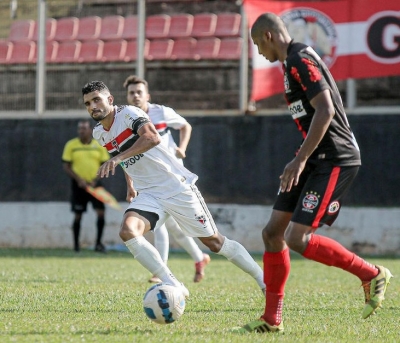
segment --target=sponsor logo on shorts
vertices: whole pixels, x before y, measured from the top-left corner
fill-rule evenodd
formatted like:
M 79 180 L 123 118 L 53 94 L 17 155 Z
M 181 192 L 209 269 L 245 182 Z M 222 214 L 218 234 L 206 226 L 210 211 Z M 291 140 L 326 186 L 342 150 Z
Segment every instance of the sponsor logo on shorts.
M 206 228 L 206 222 L 207 222 L 206 218 L 204 214 L 200 215 L 195 215 L 195 220 L 196 220 L 202 224 L 204 228 L 205 226 Z
M 315 192 L 309 192 L 311 193 L 307 193 L 303 199 L 302 203 L 303 207 L 302 210 L 311 213 L 313 213 L 313 210 L 318 206 L 319 202 L 319 195 Z
M 338 201 L 334 201 L 331 203 L 330 204 L 328 208 L 328 214 L 333 214 L 337 212 L 340 208 L 340 203 Z

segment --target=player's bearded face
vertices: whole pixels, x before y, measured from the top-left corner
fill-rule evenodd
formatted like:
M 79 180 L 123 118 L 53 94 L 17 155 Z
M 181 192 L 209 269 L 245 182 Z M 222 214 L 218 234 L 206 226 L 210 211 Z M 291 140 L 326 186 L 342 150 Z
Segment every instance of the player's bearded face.
M 108 114 L 112 111 L 113 107 L 113 99 L 110 94 L 101 93 L 97 91 L 95 91 L 84 95 L 83 99 L 88 112 L 92 118 L 96 121 L 100 121 L 107 117 Z

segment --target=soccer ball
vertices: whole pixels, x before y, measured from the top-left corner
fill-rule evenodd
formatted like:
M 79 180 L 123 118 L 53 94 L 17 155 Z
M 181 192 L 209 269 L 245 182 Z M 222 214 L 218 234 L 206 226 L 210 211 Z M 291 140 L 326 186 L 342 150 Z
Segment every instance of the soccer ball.
M 180 318 L 184 312 L 185 306 L 185 298 L 180 288 L 166 283 L 159 283 L 149 288 L 145 294 L 143 300 L 143 305 L 144 311 L 149 319 L 159 324 L 171 324 Z

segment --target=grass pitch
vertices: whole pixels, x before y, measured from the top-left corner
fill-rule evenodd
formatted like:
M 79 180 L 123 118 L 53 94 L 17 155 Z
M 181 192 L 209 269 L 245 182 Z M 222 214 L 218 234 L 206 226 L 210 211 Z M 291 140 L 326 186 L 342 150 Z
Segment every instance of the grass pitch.
M 173 272 L 192 292 L 184 314 L 178 322 L 170 325 L 158 325 L 148 320 L 142 309 L 142 297 L 150 285 L 147 281 L 150 275 L 128 252 L 110 252 L 104 256 L 90 251 L 83 251 L 79 254 L 66 250 L 0 249 L 0 342 L 94 342 L 98 343 L 107 342 L 172 342 L 176 343 L 215 342 L 221 343 L 254 342 L 398 342 L 400 323 L 400 283 L 394 277 L 388 288 L 383 309 L 365 321 L 361 317 L 363 306 L 363 293 L 357 278 L 338 269 L 326 267 L 293 255 L 291 274 L 287 285 L 284 312 L 285 334 L 250 334 L 242 335 L 230 333 L 230 328 L 242 325 L 260 316 L 264 308 L 263 297 L 254 280 L 223 258 L 212 253 L 212 260 L 206 271 L 206 278 L 199 284 L 192 283 L 194 271 L 193 261 L 184 253 L 171 253 L 169 264 Z M 386 265 L 396 277 L 400 275 L 400 259 L 387 259 L 369 258 L 369 262 Z M 257 262 L 261 265 L 262 255 L 254 255 Z

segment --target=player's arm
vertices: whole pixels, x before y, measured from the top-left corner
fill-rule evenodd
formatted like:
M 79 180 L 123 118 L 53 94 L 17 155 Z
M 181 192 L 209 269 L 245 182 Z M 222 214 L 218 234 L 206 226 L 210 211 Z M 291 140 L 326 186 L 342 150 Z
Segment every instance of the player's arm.
M 124 171 L 124 174 L 127 185 L 127 192 L 126 201 L 131 202 L 133 198 L 135 198 L 137 195 L 137 191 L 135 190 L 132 178 Z
M 99 169 L 98 174 L 101 178 L 108 177 L 111 171 L 111 175 L 115 175 L 115 168 L 124 160 L 130 157 L 138 155 L 147 151 L 159 144 L 161 142 L 161 138 L 153 124 L 149 121 L 143 125 L 139 128 L 137 132 L 139 137 L 136 141 L 131 147 L 105 162 Z
M 325 134 L 330 124 L 335 113 L 329 89 L 326 89 L 317 94 L 310 102 L 313 107 L 314 107 L 315 111 L 309 130 L 305 139 L 295 158 L 288 164 L 286 166 L 283 173 L 280 177 L 281 180 L 280 185 L 280 191 L 284 192 L 286 191 L 290 191 L 292 187 L 298 184 L 300 175 L 303 170 L 308 159 L 321 141 Z
M 176 155 L 177 157 L 182 159 L 186 157 L 186 150 L 191 137 L 192 127 L 187 121 L 179 130 L 179 145 L 176 149 Z
M 84 188 L 86 188 L 87 184 L 87 182 L 77 174 L 73 171 L 72 167 L 72 163 L 70 162 L 63 161 L 63 168 L 67 175 L 76 181 L 79 187 Z

